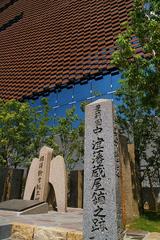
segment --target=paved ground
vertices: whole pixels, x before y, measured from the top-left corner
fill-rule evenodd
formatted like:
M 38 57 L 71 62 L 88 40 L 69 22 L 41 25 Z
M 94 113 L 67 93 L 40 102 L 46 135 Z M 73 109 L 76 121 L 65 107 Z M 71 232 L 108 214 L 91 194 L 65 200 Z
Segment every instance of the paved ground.
M 69 209 L 67 213 L 60 213 L 52 211 L 49 211 L 49 213 L 41 215 L 42 214 L 28 215 L 23 215 L 17 216 L 14 214 L 10 212 L 4 211 L 0 211 L 0 226 L 5 225 L 11 224 L 12 222 L 23 223 L 27 223 L 33 225 L 43 226 L 50 227 L 59 227 L 77 230 L 78 231 L 82 231 L 82 223 L 83 213 L 81 209 L 76 210 L 76 211 L 72 209 Z
M 83 213 L 82 209 L 68 209 L 68 213 L 60 213 L 52 211 L 49 211 L 49 213 L 41 215 L 42 214 L 28 215 L 23 215 L 17 216 L 16 216 L 15 212 L 14 214 L 10 212 L 4 211 L 0 211 L 0 240 L 9 240 L 10 233 L 11 229 L 11 223 L 21 223 L 47 227 L 57 227 L 69 229 L 78 231 L 82 231 L 82 227 Z M 160 240 L 160 234 L 156 233 L 138 232 L 127 232 L 126 237 L 125 235 L 125 240 Z
M 39 226 L 50 227 L 58 227 L 72 230 L 81 231 L 82 231 L 82 225 L 83 213 L 82 209 L 73 209 L 69 208 L 67 213 L 59 213 L 54 211 L 50 211 L 46 214 L 22 215 L 17 216 L 16 213 L 14 213 L 7 211 L 0 211 L 0 240 L 8 240 L 11 233 L 11 224 L 16 222 L 17 223 L 21 223 Z

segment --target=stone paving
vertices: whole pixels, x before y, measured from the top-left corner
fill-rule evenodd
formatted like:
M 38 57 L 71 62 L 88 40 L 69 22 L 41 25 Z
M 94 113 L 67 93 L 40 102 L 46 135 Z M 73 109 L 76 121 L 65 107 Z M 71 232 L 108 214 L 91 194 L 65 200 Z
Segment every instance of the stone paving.
M 46 214 L 23 215 L 21 215 L 17 216 L 17 213 L 15 212 L 4 211 L 0 211 L 0 240 L 8 240 L 11 234 L 11 227 L 13 233 L 13 230 L 17 225 L 20 229 L 21 227 L 23 228 L 22 232 L 31 232 L 32 230 L 32 226 L 36 227 L 37 225 L 39 229 L 39 232 L 47 232 L 48 235 L 50 231 L 51 232 L 54 231 L 58 232 L 62 231 L 63 233 L 63 228 L 68 235 L 70 232 L 74 232 L 77 231 L 77 234 L 82 233 L 82 228 L 83 210 L 81 209 L 74 209 L 68 208 L 68 212 L 64 213 L 54 212 L 56 211 L 50 211 Z M 11 238 L 18 240 L 22 238 L 17 236 L 16 236 Z M 23 238 L 22 239 L 30 240 L 30 238 Z M 29 230 L 30 231 L 26 230 L 26 229 L 28 225 Z M 45 229 L 45 227 L 47 228 L 49 229 Z M 40 239 L 38 238 L 36 237 L 36 239 Z M 42 238 L 42 240 L 46 239 Z
M 53 227 L 59 227 L 77 230 L 78 231 L 82 231 L 82 227 L 83 211 L 82 209 L 76 209 L 76 211 L 73 209 L 68 209 L 68 212 L 64 213 L 54 212 L 56 211 L 50 211 L 46 214 L 24 215 L 16 216 L 15 212 L 14 214 L 8 211 L 0 211 L 0 226 L 10 224 L 14 222 L 40 226 Z
M 11 240 L 10 236 L 11 234 L 11 230 L 16 232 L 16 229 L 19 228 L 27 229 L 28 232 L 31 232 L 34 228 L 36 240 L 53 239 L 67 239 L 59 237 L 53 238 L 49 238 L 39 237 L 47 234 L 53 237 L 53 234 L 61 234 L 61 232 L 64 234 L 70 234 L 73 236 L 68 239 L 82 240 L 82 231 L 83 209 L 73 209 L 69 208 L 67 213 L 60 213 L 52 211 L 49 211 L 49 213 L 41 215 L 42 214 L 30 215 L 22 215 L 18 216 L 14 213 L 9 212 L 5 211 L 0 211 L 0 240 Z M 160 240 L 160 233 L 135 232 L 127 232 L 125 236 L 124 240 Z M 13 237 L 12 240 L 16 240 L 23 239 L 29 240 L 31 238 L 25 238 Z M 76 232 L 76 238 L 74 236 Z

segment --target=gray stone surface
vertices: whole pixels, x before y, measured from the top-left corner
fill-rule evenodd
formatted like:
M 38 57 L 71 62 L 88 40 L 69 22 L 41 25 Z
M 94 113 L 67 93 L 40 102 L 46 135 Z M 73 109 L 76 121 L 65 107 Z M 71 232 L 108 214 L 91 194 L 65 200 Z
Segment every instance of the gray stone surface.
M 49 210 L 48 203 L 44 202 L 45 203 L 41 203 L 37 205 L 24 210 L 25 211 L 18 212 L 17 216 L 18 215 L 22 215 L 35 214 L 41 214 L 48 213 L 48 208 Z
M 10 224 L 6 224 L 8 225 L 4 225 L 0 226 L 0 240 L 6 239 L 10 237 L 11 233 L 11 231 L 12 225 Z
M 121 239 L 120 231 L 119 229 L 121 221 L 120 217 L 120 213 L 119 204 L 121 200 L 117 201 L 117 195 L 119 184 L 118 185 L 119 177 L 119 165 L 115 146 L 116 142 L 115 135 L 114 137 L 113 112 L 112 101 L 102 99 L 92 103 L 86 106 L 85 127 L 85 147 L 84 170 L 84 222 L 83 226 L 84 232 L 84 239 L 87 240 L 91 239 L 106 240 L 116 240 Z
M 14 199 L 6 201 L 0 203 L 0 210 L 2 210 L 15 211 L 20 212 L 25 210 L 36 206 L 42 203 L 42 201 L 32 200 L 23 200 L 17 199 Z
M 68 208 L 66 213 L 61 213 L 53 211 L 49 211 L 49 212 L 45 214 L 25 215 L 20 215 L 18 216 L 12 213 L 12 212 L 3 211 L 1 212 L 0 210 L 0 227 L 14 223 L 28 224 L 32 225 L 48 227 L 53 227 L 68 228 L 72 230 L 81 231 L 82 231 L 82 227 L 83 211 L 82 209 L 72 209 Z

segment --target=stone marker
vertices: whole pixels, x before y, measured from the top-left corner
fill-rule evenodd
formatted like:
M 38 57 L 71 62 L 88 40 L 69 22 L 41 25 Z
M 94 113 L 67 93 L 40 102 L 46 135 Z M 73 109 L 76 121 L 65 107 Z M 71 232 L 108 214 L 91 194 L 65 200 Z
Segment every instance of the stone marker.
M 50 163 L 52 158 L 53 152 L 54 151 L 50 148 L 46 146 L 45 146 L 40 150 L 39 159 L 36 158 L 32 161 L 28 175 L 25 188 L 23 200 L 30 200 L 34 190 L 35 189 L 34 199 L 37 200 L 42 201 L 46 201 L 48 196 L 48 186 L 50 170 Z
M 0 203 L 0 212 L 2 215 L 3 211 L 5 215 L 5 211 L 13 212 L 14 213 L 15 211 L 15 215 L 33 214 L 46 213 L 48 212 L 48 205 L 47 203 L 35 200 L 25 200 L 17 199 L 14 199 L 6 201 Z
M 20 212 L 21 211 L 25 210 L 29 208 L 40 204 L 40 202 L 36 200 L 31 200 L 33 201 L 28 200 L 14 199 L 6 201 L 0 203 L 0 210 L 16 211 Z
M 26 183 L 24 195 L 24 200 L 30 200 L 35 188 L 34 198 L 35 200 L 42 201 L 47 201 L 48 196 L 49 192 L 49 183 L 51 184 L 55 192 L 55 194 L 57 205 L 57 210 L 61 212 L 65 212 L 66 211 L 67 199 L 67 187 L 66 172 L 65 163 L 63 157 L 59 156 L 56 157 L 52 159 L 53 151 L 51 148 L 44 146 L 41 150 L 40 152 L 39 159 L 34 159 L 31 164 Z
M 91 239 L 100 240 L 117 240 L 122 238 L 121 233 L 121 199 L 119 190 L 120 186 L 119 175 L 120 177 L 120 166 L 118 156 L 118 136 L 114 125 L 112 101 L 110 100 L 98 100 L 86 106 L 85 127 L 85 146 L 84 169 L 84 239 L 87 240 Z
M 59 156 L 58 156 L 54 158 L 53 158 L 51 162 L 50 171 L 49 181 L 52 185 L 54 188 L 56 197 L 57 205 L 57 210 L 61 212 L 65 212 L 67 207 L 67 190 L 66 181 L 67 183 L 66 176 L 66 172 L 65 163 L 63 157 Z
M 28 174 L 26 183 L 25 188 L 23 199 L 26 200 L 30 200 L 32 196 L 32 194 L 34 190 L 37 183 L 37 174 L 34 173 L 37 173 L 38 166 L 39 164 L 39 160 L 38 158 L 34 158 L 32 161 Z
M 37 183 L 35 189 L 35 195 L 34 199 L 37 200 L 42 201 L 46 201 L 48 196 L 49 186 L 48 186 L 50 170 L 50 163 L 52 158 L 53 152 L 54 151 L 50 148 L 45 146 L 40 150 L 39 161 L 37 176 Z

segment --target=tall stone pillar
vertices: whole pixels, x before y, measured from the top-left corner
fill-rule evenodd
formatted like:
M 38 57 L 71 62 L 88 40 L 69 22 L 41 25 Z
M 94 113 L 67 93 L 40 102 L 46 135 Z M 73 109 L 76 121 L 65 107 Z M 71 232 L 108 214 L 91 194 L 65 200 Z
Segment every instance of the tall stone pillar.
M 91 239 L 100 240 L 117 240 L 122 238 L 121 217 L 121 205 L 120 182 L 120 165 L 118 155 L 118 135 L 114 123 L 112 100 L 105 100 L 98 100 L 86 106 L 85 127 L 85 146 L 84 169 L 84 239 L 87 240 Z

